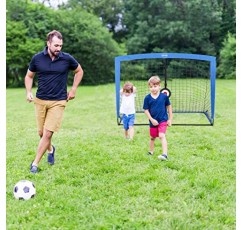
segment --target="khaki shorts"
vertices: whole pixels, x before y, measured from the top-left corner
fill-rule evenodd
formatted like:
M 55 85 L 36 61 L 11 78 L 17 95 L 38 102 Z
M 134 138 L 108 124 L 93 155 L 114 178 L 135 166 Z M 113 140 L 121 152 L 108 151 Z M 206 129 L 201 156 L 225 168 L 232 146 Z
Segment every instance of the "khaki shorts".
M 50 131 L 54 132 L 58 131 L 61 125 L 62 120 L 66 104 L 66 100 L 54 101 L 47 100 L 43 100 L 36 98 L 34 100 L 35 107 L 35 111 L 38 129 L 39 131 L 43 131 L 43 129 L 46 129 Z

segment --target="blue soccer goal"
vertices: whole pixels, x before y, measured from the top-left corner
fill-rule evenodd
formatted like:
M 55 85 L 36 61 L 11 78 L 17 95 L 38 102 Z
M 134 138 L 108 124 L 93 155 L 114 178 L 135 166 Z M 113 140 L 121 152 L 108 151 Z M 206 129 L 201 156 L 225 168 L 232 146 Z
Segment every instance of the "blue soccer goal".
M 130 81 L 137 87 L 137 92 L 135 104 L 136 108 L 136 125 L 144 125 L 148 124 L 147 118 L 145 117 L 143 109 L 144 96 L 150 93 L 147 82 L 150 77 L 157 74 L 161 79 L 162 93 L 166 93 L 170 98 L 173 109 L 174 116 L 173 123 L 175 125 L 214 125 L 215 95 L 216 65 L 216 58 L 213 56 L 192 54 L 180 53 L 151 53 L 149 54 L 138 54 L 121 56 L 115 57 L 115 74 L 116 96 L 116 109 L 117 123 L 121 124 L 122 120 L 122 116 L 120 113 L 120 104 L 121 100 L 120 95 L 120 89 L 124 82 Z

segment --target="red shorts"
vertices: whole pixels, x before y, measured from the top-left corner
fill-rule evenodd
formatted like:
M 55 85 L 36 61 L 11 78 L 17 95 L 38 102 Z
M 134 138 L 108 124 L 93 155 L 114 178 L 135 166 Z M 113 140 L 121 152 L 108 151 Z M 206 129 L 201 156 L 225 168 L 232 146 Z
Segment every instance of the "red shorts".
M 161 122 L 158 126 L 152 127 L 150 127 L 150 136 L 154 138 L 159 137 L 159 133 L 164 133 L 165 135 L 167 127 L 167 122 Z

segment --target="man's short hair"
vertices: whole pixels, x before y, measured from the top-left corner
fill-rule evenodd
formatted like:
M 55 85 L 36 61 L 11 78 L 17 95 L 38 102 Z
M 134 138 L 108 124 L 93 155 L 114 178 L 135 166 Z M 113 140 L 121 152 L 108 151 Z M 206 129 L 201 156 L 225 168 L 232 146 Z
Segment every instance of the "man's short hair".
M 54 36 L 56 36 L 58 39 L 62 40 L 63 39 L 62 34 L 58 31 L 56 30 L 54 30 L 52 31 L 47 34 L 47 41 L 51 42 Z

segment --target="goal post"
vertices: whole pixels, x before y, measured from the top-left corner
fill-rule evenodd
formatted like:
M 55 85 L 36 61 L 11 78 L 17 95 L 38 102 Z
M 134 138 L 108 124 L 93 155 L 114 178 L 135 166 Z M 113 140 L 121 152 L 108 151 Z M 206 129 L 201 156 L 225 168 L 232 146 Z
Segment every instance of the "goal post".
M 216 66 L 216 57 L 205 55 L 181 53 L 148 53 L 146 54 L 138 54 L 119 56 L 115 58 L 115 77 L 116 99 L 116 113 L 118 126 L 122 121 L 122 114 L 120 114 L 120 102 L 121 104 L 120 90 L 125 81 L 130 81 L 137 87 L 137 93 L 135 101 L 137 119 L 136 120 L 136 125 L 147 125 L 148 121 L 144 114 L 143 107 L 142 109 L 144 98 L 145 96 L 150 93 L 147 82 L 150 77 L 157 74 L 161 80 L 161 92 L 167 94 L 170 98 L 174 114 L 173 125 L 214 125 L 215 103 Z

